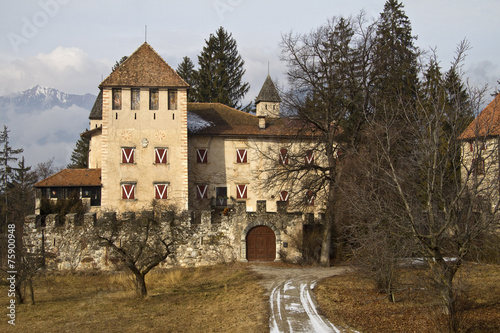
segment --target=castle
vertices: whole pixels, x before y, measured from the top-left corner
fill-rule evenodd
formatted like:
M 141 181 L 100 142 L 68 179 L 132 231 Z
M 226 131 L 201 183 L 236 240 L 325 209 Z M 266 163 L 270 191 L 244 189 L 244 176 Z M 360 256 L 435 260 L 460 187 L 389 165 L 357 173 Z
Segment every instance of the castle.
M 291 189 L 268 184 L 266 174 L 270 167 L 287 166 L 292 149 L 295 156 L 301 155 L 305 164 L 322 163 L 309 147 L 315 138 L 313 133 L 298 135 L 300 123 L 297 119 L 280 117 L 280 97 L 270 77 L 267 77 L 256 100 L 256 116 L 216 103 L 187 103 L 189 85 L 145 42 L 109 75 L 99 86 L 100 92 L 90 113 L 90 129 L 81 135 L 89 140 L 89 169 L 66 169 L 37 183 L 38 198 L 61 199 L 76 191 L 88 209 L 78 224 L 76 216 L 66 216 L 63 224 L 54 216 L 43 217 L 36 215 L 28 217 L 27 230 L 32 244 L 53 253 L 59 268 L 67 266 L 101 268 L 106 266 L 105 254 L 87 251 L 77 263 L 67 263 L 74 259 L 62 245 L 70 233 L 85 233 L 85 228 L 92 228 L 94 221 L 106 212 L 114 212 L 118 218 L 124 214 L 147 208 L 153 200 L 161 201 L 187 213 L 191 233 L 190 240 L 177 255 L 182 265 L 210 264 L 221 258 L 221 245 L 205 241 L 221 234 L 225 239 L 223 254 L 224 260 L 280 260 L 281 256 L 301 257 L 299 246 L 288 246 L 302 241 L 308 231 L 317 229 L 324 211 L 320 193 L 306 192 L 299 197 L 290 196 Z M 289 207 L 295 207 L 296 212 L 288 212 Z M 38 214 L 40 200 L 36 200 Z

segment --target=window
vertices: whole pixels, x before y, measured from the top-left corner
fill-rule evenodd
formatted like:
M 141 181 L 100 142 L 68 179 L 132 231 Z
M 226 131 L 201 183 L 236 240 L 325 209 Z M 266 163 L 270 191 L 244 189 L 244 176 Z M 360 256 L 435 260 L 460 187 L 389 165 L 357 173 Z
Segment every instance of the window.
M 122 147 L 121 153 L 122 159 L 121 159 L 123 164 L 131 164 L 135 163 L 135 148 L 131 147 Z
M 469 142 L 469 151 L 472 152 L 474 151 L 474 147 L 473 142 Z
M 167 164 L 168 153 L 168 149 L 166 148 L 155 148 L 155 164 Z
M 154 184 L 155 190 L 155 198 L 158 199 L 167 199 L 168 197 L 168 183 Z
M 135 199 L 135 189 L 136 183 L 125 183 L 121 184 L 122 199 L 128 200 L 132 200 Z
M 177 110 L 177 90 L 169 90 L 168 93 L 168 110 Z
M 216 187 L 216 206 L 227 206 L 227 187 Z
M 197 149 L 196 152 L 196 157 L 197 163 L 207 163 L 207 149 Z
M 314 194 L 310 189 L 307 193 L 306 198 L 306 202 L 308 206 L 314 206 L 315 195 Z
M 314 164 L 314 151 L 312 150 L 307 150 L 306 153 L 305 159 L 305 163 L 306 165 L 310 165 Z
M 208 197 L 208 185 L 196 185 L 197 200 L 198 199 L 207 199 Z
M 280 194 L 280 201 L 288 202 L 289 194 L 287 191 L 281 191 Z
M 288 150 L 286 148 L 282 148 L 281 150 L 280 148 L 279 159 L 281 164 L 284 165 L 288 165 L 289 160 L 288 155 Z
M 140 108 L 140 89 L 138 88 L 132 88 L 131 91 L 131 110 L 139 110 Z
M 158 110 L 159 108 L 159 90 L 157 89 L 150 89 L 149 94 L 149 109 L 152 110 Z
M 237 193 L 237 199 L 247 199 L 247 185 L 236 185 Z
M 474 158 L 476 159 L 472 159 L 472 173 L 476 175 L 483 175 L 485 172 L 485 162 L 483 158 Z
M 121 110 L 122 106 L 122 92 L 121 88 L 116 88 L 112 89 L 112 109 L 115 110 Z
M 237 157 L 236 162 L 239 163 L 247 163 L 247 150 L 245 149 L 237 149 Z

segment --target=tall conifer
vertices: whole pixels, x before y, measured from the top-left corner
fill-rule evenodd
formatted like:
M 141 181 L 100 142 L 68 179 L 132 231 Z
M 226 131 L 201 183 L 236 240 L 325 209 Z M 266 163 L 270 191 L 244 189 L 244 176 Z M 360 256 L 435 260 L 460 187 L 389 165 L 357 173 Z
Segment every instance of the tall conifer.
M 249 89 L 249 84 L 243 81 L 243 76 L 245 73 L 244 62 L 238 52 L 236 42 L 230 33 L 220 27 L 215 34 L 211 34 L 198 58 L 199 70 L 195 72 L 194 79 L 196 88 L 192 93 L 194 99 L 198 102 L 218 102 L 234 108 L 241 108 L 241 100 Z

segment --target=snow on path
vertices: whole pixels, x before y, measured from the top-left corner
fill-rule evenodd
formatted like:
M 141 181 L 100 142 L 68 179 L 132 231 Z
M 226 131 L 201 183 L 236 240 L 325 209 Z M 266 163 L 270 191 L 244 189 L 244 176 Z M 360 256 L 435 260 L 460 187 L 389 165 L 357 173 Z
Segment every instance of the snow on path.
M 270 329 L 270 333 L 291 332 L 308 332 L 327 333 L 332 332 L 339 333 L 342 331 L 332 324 L 324 317 L 317 312 L 314 297 L 311 292 L 315 285 L 315 281 L 300 279 L 289 279 L 279 284 L 272 289 L 270 297 L 271 308 Z

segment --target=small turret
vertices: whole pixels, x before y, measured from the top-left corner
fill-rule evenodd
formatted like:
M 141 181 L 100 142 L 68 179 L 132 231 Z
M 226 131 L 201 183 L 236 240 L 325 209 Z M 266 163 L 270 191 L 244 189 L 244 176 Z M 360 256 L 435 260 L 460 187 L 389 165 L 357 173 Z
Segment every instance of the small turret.
M 281 99 L 277 90 L 270 76 L 268 75 L 256 99 L 256 115 L 261 119 L 266 117 L 273 118 L 279 118 L 280 114 L 280 105 Z

